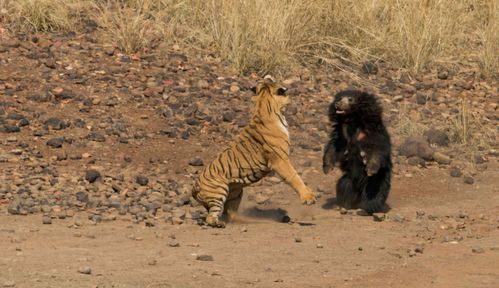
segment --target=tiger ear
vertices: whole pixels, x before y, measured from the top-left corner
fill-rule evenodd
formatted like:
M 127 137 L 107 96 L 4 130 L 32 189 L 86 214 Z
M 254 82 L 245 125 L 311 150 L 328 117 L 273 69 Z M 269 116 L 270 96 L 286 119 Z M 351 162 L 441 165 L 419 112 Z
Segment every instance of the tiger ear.
M 287 89 L 285 87 L 281 87 L 277 89 L 277 95 L 280 96 L 285 96 L 286 94 Z
M 251 92 L 252 90 L 255 95 L 257 92 L 257 87 L 255 86 L 253 86 L 250 88 Z

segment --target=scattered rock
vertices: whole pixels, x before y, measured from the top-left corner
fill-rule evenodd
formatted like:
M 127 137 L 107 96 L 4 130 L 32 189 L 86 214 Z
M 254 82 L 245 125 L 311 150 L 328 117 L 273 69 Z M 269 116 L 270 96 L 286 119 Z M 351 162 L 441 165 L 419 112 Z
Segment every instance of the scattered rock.
M 436 129 L 432 128 L 423 133 L 426 138 L 427 138 L 429 143 L 431 144 L 435 144 L 441 146 L 448 146 L 450 141 L 450 140 L 447 134 L 443 131 Z
M 42 218 L 42 223 L 45 224 L 52 224 L 52 218 L 48 215 L 44 215 Z
M 366 62 L 362 65 L 361 69 L 363 73 L 370 75 L 376 75 L 378 72 L 378 68 L 376 64 L 372 62 Z
M 372 216 L 373 216 L 373 220 L 377 222 L 381 222 L 385 220 L 386 216 L 386 214 L 384 213 L 373 213 Z
M 53 148 L 60 148 L 62 147 L 64 142 L 64 138 L 62 137 L 56 137 L 51 139 L 46 142 L 47 145 Z
M 78 273 L 82 274 L 89 275 L 92 273 L 91 267 L 87 266 L 82 266 L 84 267 L 80 267 L 78 270 Z
M 188 161 L 190 162 L 188 164 L 192 166 L 203 166 L 204 164 L 202 159 L 198 158 L 194 158 Z
M 466 184 L 474 184 L 474 178 L 470 176 L 464 176 L 463 181 Z
M 439 152 L 435 152 L 433 155 L 434 160 L 439 164 L 442 164 L 447 165 L 451 163 L 451 158 L 448 156 L 444 154 Z
M 97 132 L 92 131 L 87 135 L 87 139 L 91 141 L 100 142 L 105 142 L 106 138 L 101 134 Z
M 136 177 L 136 183 L 142 186 L 146 186 L 149 182 L 149 180 L 146 176 L 140 175 Z
M 446 70 L 440 70 L 437 75 L 438 78 L 442 80 L 446 80 L 448 78 L 449 74 L 450 73 Z
M 203 255 L 198 255 L 196 258 L 196 260 L 201 261 L 214 261 L 214 260 L 213 256 L 205 254 L 201 254 Z
M 485 252 L 485 251 L 482 247 L 478 246 L 473 246 L 472 248 L 472 252 L 477 254 L 481 254 Z
M 426 164 L 425 160 L 417 156 L 412 156 L 407 159 L 407 163 L 412 166 L 418 166 L 425 167 L 426 165 Z
M 427 161 L 433 160 L 433 151 L 424 137 L 413 136 L 408 138 L 400 145 L 399 150 L 399 155 L 408 157 L 417 156 Z
M 5 281 L 2 285 L 2 287 L 9 288 L 15 287 L 16 285 L 17 284 L 13 281 Z
M 416 103 L 420 105 L 425 105 L 427 101 L 428 96 L 422 93 L 418 92 L 416 95 Z
M 88 170 L 87 169 L 85 176 L 85 180 L 86 180 L 90 183 L 94 183 L 95 181 L 101 177 L 101 175 L 99 171 L 92 169 Z
M 406 221 L 405 217 L 402 216 L 398 214 L 394 214 L 396 215 L 390 215 L 389 218 L 391 221 L 400 223 L 404 223 Z
M 461 169 L 460 169 L 456 167 L 452 168 L 451 168 L 450 172 L 450 176 L 453 177 L 460 177 L 462 176 L 462 172 Z
M 414 249 L 415 252 L 418 253 L 423 254 L 424 248 L 425 248 L 424 245 L 420 244 L 418 245 L 416 245 Z
M 180 245 L 179 241 L 178 241 L 175 239 L 171 239 L 168 244 L 170 248 L 171 247 L 180 247 Z M 210 261 L 208 260 L 203 260 L 206 261 Z

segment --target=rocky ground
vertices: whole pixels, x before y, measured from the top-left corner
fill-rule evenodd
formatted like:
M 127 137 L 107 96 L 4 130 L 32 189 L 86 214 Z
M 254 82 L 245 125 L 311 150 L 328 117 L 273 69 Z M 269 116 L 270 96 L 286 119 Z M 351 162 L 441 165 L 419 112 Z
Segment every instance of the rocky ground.
M 314 207 L 300 207 L 297 196 L 277 177 L 273 176 L 246 190 L 241 213 L 248 217 L 244 222 L 231 224 L 224 230 L 206 229 L 196 224 L 205 212 L 190 196 L 190 190 L 197 173 L 229 142 L 248 121 L 252 92 L 247 89 L 258 79 L 254 76 L 240 76 L 216 57 L 185 52 L 174 46 L 132 55 L 124 55 L 91 33 L 80 35 L 0 36 L 0 249 L 0 285 L 8 287 L 199 287 L 208 284 L 224 287 L 335 287 L 342 286 L 467 287 L 497 287 L 499 283 L 499 252 L 498 101 L 497 81 L 479 79 L 472 68 L 441 69 L 416 78 L 397 70 L 365 65 L 362 79 L 345 72 L 325 72 L 320 69 L 303 69 L 282 80 L 293 100 L 286 113 L 291 129 L 293 163 L 308 184 L 323 197 Z M 338 171 L 326 176 L 321 173 L 321 151 L 329 131 L 325 113 L 334 93 L 350 87 L 362 88 L 380 95 L 394 146 L 394 180 L 390 199 L 391 211 L 371 217 L 356 216 L 356 211 L 337 210 L 332 203 Z M 471 145 L 457 144 L 463 131 Z M 292 218 L 291 224 L 280 223 L 285 214 Z

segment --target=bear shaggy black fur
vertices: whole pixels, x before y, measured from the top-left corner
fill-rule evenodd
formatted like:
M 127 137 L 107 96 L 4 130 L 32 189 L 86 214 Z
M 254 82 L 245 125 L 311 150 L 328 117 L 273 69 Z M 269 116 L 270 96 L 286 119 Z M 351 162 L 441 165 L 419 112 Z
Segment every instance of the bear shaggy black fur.
M 382 119 L 382 107 L 374 95 L 355 90 L 349 90 L 336 93 L 333 103 L 329 107 L 328 114 L 333 127 L 329 141 L 325 148 L 323 158 L 323 170 L 326 175 L 338 163 L 343 173 L 336 186 L 337 195 L 336 200 L 337 204 L 348 209 L 360 208 L 371 214 L 377 212 L 386 211 L 387 207 L 385 203 L 391 187 L 391 175 L 392 167 L 390 138 Z

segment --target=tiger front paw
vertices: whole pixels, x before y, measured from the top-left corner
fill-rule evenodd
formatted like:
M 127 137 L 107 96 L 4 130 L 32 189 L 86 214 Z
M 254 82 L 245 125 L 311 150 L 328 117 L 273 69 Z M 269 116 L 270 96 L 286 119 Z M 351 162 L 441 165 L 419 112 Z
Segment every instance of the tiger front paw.
M 307 188 L 307 190 L 303 193 L 300 194 L 300 199 L 302 204 L 309 205 L 314 204 L 317 200 L 316 195 L 311 189 Z
M 221 221 L 217 216 L 215 216 L 208 214 L 205 221 L 207 225 L 208 225 L 215 228 L 225 228 L 225 222 Z

